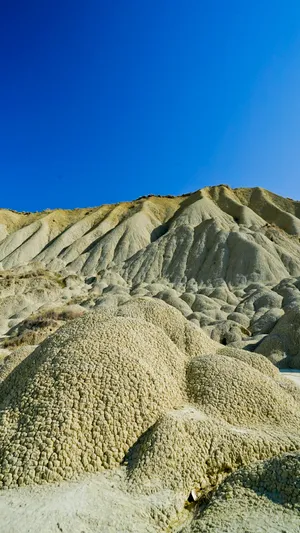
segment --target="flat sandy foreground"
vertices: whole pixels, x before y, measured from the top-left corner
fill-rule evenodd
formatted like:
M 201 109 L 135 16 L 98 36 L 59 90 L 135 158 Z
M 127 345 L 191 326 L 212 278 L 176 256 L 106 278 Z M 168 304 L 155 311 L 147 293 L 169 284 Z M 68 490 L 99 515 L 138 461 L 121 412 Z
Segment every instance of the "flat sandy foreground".
M 108 471 L 101 474 L 86 475 L 81 480 L 43 486 L 26 487 L 18 489 L 4 490 L 0 492 L 0 533 L 134 533 L 156 533 L 164 531 L 157 524 L 155 517 L 168 516 L 173 523 L 177 523 L 178 517 L 183 522 L 188 519 L 187 512 L 182 509 L 183 495 L 166 490 L 148 496 L 144 495 L 139 496 L 128 493 L 124 487 L 125 468 L 120 468 L 113 471 Z M 247 524 L 233 522 L 232 527 L 232 533 L 237 533 L 241 531 L 240 526 L 246 526 L 251 529 L 245 529 L 255 533 L 264 532 L 298 531 L 299 524 L 295 524 L 296 529 L 289 523 L 281 524 L 279 528 L 274 524 L 267 523 L 265 518 L 258 515 L 253 518 L 248 517 Z M 300 387 L 300 370 L 285 369 L 280 372 L 292 380 Z M 177 528 L 173 529 L 174 532 L 180 530 L 179 523 Z M 253 519 L 256 527 L 252 530 Z M 282 529 L 283 525 L 289 529 Z

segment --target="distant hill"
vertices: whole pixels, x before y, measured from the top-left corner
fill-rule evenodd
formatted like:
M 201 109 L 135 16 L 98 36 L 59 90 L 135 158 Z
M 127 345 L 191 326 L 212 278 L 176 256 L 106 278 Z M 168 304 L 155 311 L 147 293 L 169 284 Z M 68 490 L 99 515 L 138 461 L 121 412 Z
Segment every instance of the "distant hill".
M 23 322 L 41 311 L 68 305 L 77 305 L 84 309 L 118 305 L 134 295 L 153 296 L 164 300 L 181 311 L 185 317 L 197 324 L 215 340 L 227 345 L 259 351 L 280 366 L 300 368 L 300 314 L 300 202 L 278 196 L 261 188 L 248 188 L 231 189 L 226 184 L 202 189 L 179 197 L 150 195 L 131 202 L 70 210 L 59 209 L 33 213 L 21 213 L 4 209 L 0 210 L 0 282 L 1 289 L 0 312 L 0 330 L 3 335 L 18 336 L 28 327 Z M 292 337 L 286 330 L 293 324 Z

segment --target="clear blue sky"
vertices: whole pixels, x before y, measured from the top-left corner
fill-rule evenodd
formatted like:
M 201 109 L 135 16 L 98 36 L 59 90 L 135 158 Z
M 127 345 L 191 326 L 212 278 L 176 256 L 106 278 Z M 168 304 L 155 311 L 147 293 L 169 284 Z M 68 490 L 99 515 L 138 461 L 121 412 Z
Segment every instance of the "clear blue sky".
M 90 206 L 130 199 L 143 194 L 179 194 L 208 185 L 226 183 L 232 186 L 261 186 L 300 201 L 300 0 L 209 0 L 0 0 L 0 146 L 1 206 L 21 210 L 39 210 L 44 208 Z

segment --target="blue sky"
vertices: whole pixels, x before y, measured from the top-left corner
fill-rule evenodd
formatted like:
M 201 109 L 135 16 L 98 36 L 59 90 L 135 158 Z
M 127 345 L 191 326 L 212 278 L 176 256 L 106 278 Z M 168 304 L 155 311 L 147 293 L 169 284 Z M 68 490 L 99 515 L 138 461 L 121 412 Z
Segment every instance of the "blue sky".
M 283 195 L 300 200 L 300 2 L 287 0 L 221 0 L 111 0 L 2 0 L 0 4 L 0 146 L 1 206 L 21 210 L 40 210 L 45 208 L 91 206 L 131 199 L 144 194 L 178 194 L 214 184 L 226 183 L 232 186 L 261 186 Z

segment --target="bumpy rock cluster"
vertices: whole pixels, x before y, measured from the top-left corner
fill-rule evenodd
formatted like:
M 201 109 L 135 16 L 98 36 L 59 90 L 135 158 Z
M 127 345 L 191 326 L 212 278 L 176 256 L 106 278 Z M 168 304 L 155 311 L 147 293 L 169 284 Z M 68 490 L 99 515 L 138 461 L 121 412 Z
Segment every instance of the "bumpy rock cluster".
M 212 354 L 192 358 L 187 367 L 187 388 L 189 401 L 192 406 L 166 413 L 140 440 L 128 456 L 128 465 L 129 477 L 135 487 L 142 483 L 153 491 L 157 482 L 169 488 L 185 490 L 194 486 L 201 491 L 215 486 L 227 475 L 242 465 L 286 451 L 299 449 L 300 444 L 299 421 L 299 402 L 282 388 L 278 374 L 277 381 L 238 359 L 218 354 Z M 265 372 L 270 364 L 267 360 L 260 365 Z M 255 360 L 256 355 L 249 353 L 249 359 Z M 235 350 L 226 349 L 227 353 Z
M 114 467 L 126 459 L 130 487 L 151 486 L 149 490 L 155 490 L 155 480 L 164 486 L 187 491 L 195 485 L 200 491 L 216 485 L 230 472 L 244 464 L 282 452 L 300 448 L 300 420 L 298 399 L 282 386 L 277 370 L 263 357 L 223 348 L 211 340 L 196 326 L 188 322 L 180 312 L 160 301 L 139 298 L 114 310 L 101 310 L 89 313 L 63 326 L 45 341 L 8 374 L 0 386 L 0 483 L 5 487 L 72 478 L 85 471 L 91 472 Z
M 65 326 L 39 346 L 3 383 L 0 391 L 1 413 L 0 422 L 1 426 L 0 479 L 4 486 L 72 477 L 83 471 L 91 471 L 111 467 L 119 463 L 128 449 L 149 426 L 154 423 L 160 414 L 182 401 L 185 355 L 179 351 L 162 330 L 137 319 L 121 317 L 103 319 L 103 313 L 91 313 Z
M 135 298 L 126 303 L 118 308 L 116 312 L 116 316 L 128 316 L 143 319 L 158 327 L 162 328 L 165 332 L 181 351 L 192 357 L 201 354 L 215 352 L 219 347 L 218 343 L 213 341 L 193 324 L 183 319 L 182 315 L 173 307 L 165 304 L 163 301 L 154 299 L 147 297 L 142 298 Z
M 219 487 L 206 509 L 193 520 L 191 525 L 182 529 L 181 533 L 230 533 L 239 533 L 243 531 L 271 531 L 275 533 L 286 531 L 290 533 L 298 533 L 300 526 L 300 453 L 293 453 L 283 455 L 264 461 L 257 462 L 250 466 L 240 469 L 228 477 Z
M 292 430 L 285 435 L 274 426 L 268 429 L 229 425 L 220 418 L 215 418 L 191 406 L 166 413 L 140 440 L 128 455 L 128 473 L 129 483 L 135 492 L 142 487 L 143 491 L 147 490 L 151 492 L 162 486 L 170 489 L 184 491 L 187 495 L 191 489 L 195 489 L 199 494 L 209 492 L 229 474 L 245 464 L 290 450 L 299 449 L 300 440 L 299 435 L 295 437 Z
M 296 426 L 300 417 L 298 417 L 299 407 L 277 383 L 257 370 L 242 362 L 222 355 L 206 355 L 193 358 L 187 368 L 187 376 L 189 397 L 191 401 L 201 408 L 215 416 L 219 416 L 231 424 L 246 425 L 250 427 L 260 424 L 274 425 L 278 424 L 282 427 L 286 426 L 291 428 Z
M 264 355 L 269 356 L 274 363 L 279 363 L 279 366 L 283 367 L 300 368 L 300 310 L 294 303 L 277 322 L 271 332 L 261 343 L 257 349 L 258 352 Z

